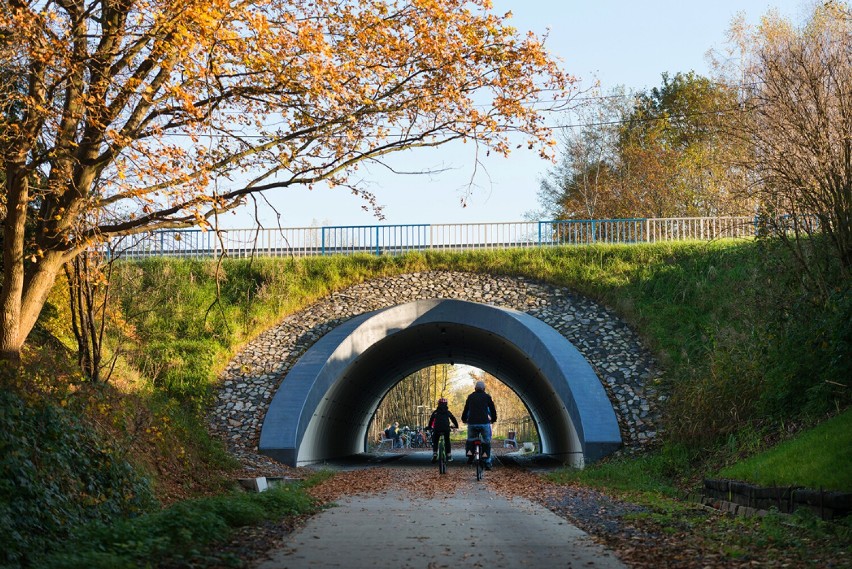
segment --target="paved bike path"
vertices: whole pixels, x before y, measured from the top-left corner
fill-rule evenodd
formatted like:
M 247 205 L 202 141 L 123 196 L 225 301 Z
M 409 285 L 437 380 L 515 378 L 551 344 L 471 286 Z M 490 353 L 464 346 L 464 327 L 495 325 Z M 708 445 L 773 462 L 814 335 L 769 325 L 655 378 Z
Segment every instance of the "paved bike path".
M 304 527 L 288 536 L 282 547 L 258 565 L 257 569 L 344 568 L 397 569 L 481 568 L 496 569 L 524 567 L 621 569 L 626 567 L 614 555 L 592 541 L 587 534 L 546 509 L 525 499 L 509 499 L 493 493 L 484 483 L 473 480 L 461 484 L 453 496 L 429 498 L 408 495 L 400 489 L 378 495 L 349 497 L 311 519 Z

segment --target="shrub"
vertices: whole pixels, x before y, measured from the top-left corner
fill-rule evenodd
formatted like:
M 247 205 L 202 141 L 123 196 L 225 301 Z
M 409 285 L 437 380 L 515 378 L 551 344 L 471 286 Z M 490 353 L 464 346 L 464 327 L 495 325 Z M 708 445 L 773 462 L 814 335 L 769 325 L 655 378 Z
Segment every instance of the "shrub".
M 80 527 L 62 549 L 37 560 L 35 566 L 44 568 L 83 569 L 90 567 L 137 567 L 145 564 L 156 566 L 167 560 L 174 562 L 179 561 L 191 566 L 190 560 L 205 555 L 212 544 L 226 540 L 233 529 L 267 520 L 278 520 L 288 515 L 306 514 L 315 511 L 314 502 L 304 490 L 300 483 L 276 487 L 259 494 L 239 492 L 185 501 L 160 511 L 129 519 L 118 519 L 111 523 L 96 522 Z
M 0 543 L 0 563 L 13 566 L 27 562 L 33 552 L 48 550 L 55 543 L 68 537 L 70 528 L 95 520 L 108 520 L 123 516 L 134 516 L 156 506 L 150 484 L 123 459 L 120 452 L 102 439 L 78 417 L 61 408 L 46 402 L 29 404 L 9 389 L 0 389 Z

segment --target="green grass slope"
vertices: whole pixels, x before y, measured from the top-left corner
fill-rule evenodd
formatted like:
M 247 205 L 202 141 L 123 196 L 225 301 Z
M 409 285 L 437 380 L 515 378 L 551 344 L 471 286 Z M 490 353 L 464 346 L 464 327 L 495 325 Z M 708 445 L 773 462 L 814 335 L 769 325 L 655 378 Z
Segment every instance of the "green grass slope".
M 220 370 L 239 346 L 284 317 L 330 292 L 377 277 L 419 271 L 441 270 L 472 271 L 521 276 L 567 287 L 610 306 L 636 328 L 667 369 L 662 390 L 666 395 L 666 441 L 696 449 L 728 442 L 749 443 L 742 430 L 758 434 L 792 422 L 812 423 L 849 404 L 852 372 L 852 297 L 847 283 L 838 282 L 829 298 L 819 297 L 806 290 L 789 254 L 781 247 L 749 241 L 719 241 L 610 246 L 605 245 L 451 253 L 416 253 L 395 257 L 370 256 L 285 259 L 226 260 L 220 265 L 212 261 L 162 259 L 120 264 L 112 289 L 120 298 L 125 327 L 114 341 L 160 390 L 173 396 L 202 403 Z
M 757 454 L 720 471 L 720 477 L 746 481 L 766 486 L 804 486 L 810 488 L 852 492 L 852 409 L 847 411 L 765 451 Z
M 303 259 L 205 260 L 155 259 L 117 264 L 110 292 L 117 302 L 110 309 L 108 352 L 120 354 L 118 370 L 131 370 L 145 395 L 132 405 L 152 405 L 145 414 L 110 401 L 99 405 L 100 423 L 139 447 L 143 443 L 155 464 L 158 451 L 169 468 L 150 469 L 157 489 L 168 488 L 168 475 L 179 480 L 203 468 L 222 449 L 202 435 L 205 409 L 219 372 L 241 345 L 285 317 L 333 291 L 379 277 L 422 271 L 470 271 L 519 276 L 562 286 L 609 306 L 635 327 L 666 369 L 659 391 L 665 395 L 661 448 L 654 454 L 636 458 L 623 457 L 580 475 L 609 487 L 630 487 L 631 479 L 641 479 L 641 491 L 673 494 L 676 482 L 705 475 L 710 464 L 726 464 L 764 450 L 764 441 L 775 439 L 792 424 L 801 430 L 849 407 L 852 370 L 852 296 L 848 282 L 830 283 L 828 296 L 809 292 L 787 251 L 770 243 L 726 241 L 622 246 L 602 245 L 459 253 L 416 253 L 395 257 L 363 256 Z M 800 443 L 803 447 L 776 451 L 790 453 L 810 470 L 791 471 L 791 458 L 779 459 L 789 476 L 782 479 L 778 463 L 746 463 L 738 478 L 830 488 L 848 488 L 848 479 L 837 475 L 849 471 L 848 413 L 840 417 L 842 434 L 829 422 L 831 444 Z M 39 326 L 68 341 L 66 303 L 60 284 Z M 5 511 L 0 516 L 0 532 L 13 531 L 16 517 Z M 4 453 L 8 473 L 26 468 L 12 453 Z M 10 496 L 22 495 L 12 475 L 3 490 Z M 7 440 L 27 436 L 12 423 L 6 433 Z M 43 510 L 37 498 L 30 504 L 15 504 L 15 508 Z M 67 390 L 69 402 L 86 391 Z M 61 531 L 38 542 L 63 537 Z M 28 549 L 24 538 L 18 551 Z

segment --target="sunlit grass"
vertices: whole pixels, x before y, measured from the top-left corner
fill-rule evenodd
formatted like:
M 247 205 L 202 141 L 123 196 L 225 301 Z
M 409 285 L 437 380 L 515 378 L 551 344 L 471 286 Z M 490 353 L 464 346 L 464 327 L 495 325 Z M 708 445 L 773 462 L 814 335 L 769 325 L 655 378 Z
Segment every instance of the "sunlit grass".
M 766 486 L 803 486 L 811 488 L 852 492 L 852 409 L 847 411 L 803 433 L 795 438 L 720 471 L 718 477 L 742 480 Z

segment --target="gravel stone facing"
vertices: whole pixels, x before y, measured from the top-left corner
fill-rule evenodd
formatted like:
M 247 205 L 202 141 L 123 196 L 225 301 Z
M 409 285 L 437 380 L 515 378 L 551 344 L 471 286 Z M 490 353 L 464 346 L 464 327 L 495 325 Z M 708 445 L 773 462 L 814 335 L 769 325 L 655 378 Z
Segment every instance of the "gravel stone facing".
M 567 289 L 524 278 L 463 272 L 430 271 L 376 279 L 333 293 L 300 312 L 287 316 L 280 323 L 261 334 L 236 355 L 221 375 L 215 404 L 209 416 L 210 428 L 249 469 L 278 464 L 257 453 L 260 430 L 271 399 L 291 368 L 312 344 L 329 331 L 356 315 L 421 299 L 449 298 L 482 303 L 522 311 L 545 322 L 562 334 L 586 357 L 600 379 L 615 409 L 626 451 L 636 450 L 653 442 L 657 433 L 659 395 L 654 387 L 662 371 L 633 330 L 608 309 Z

